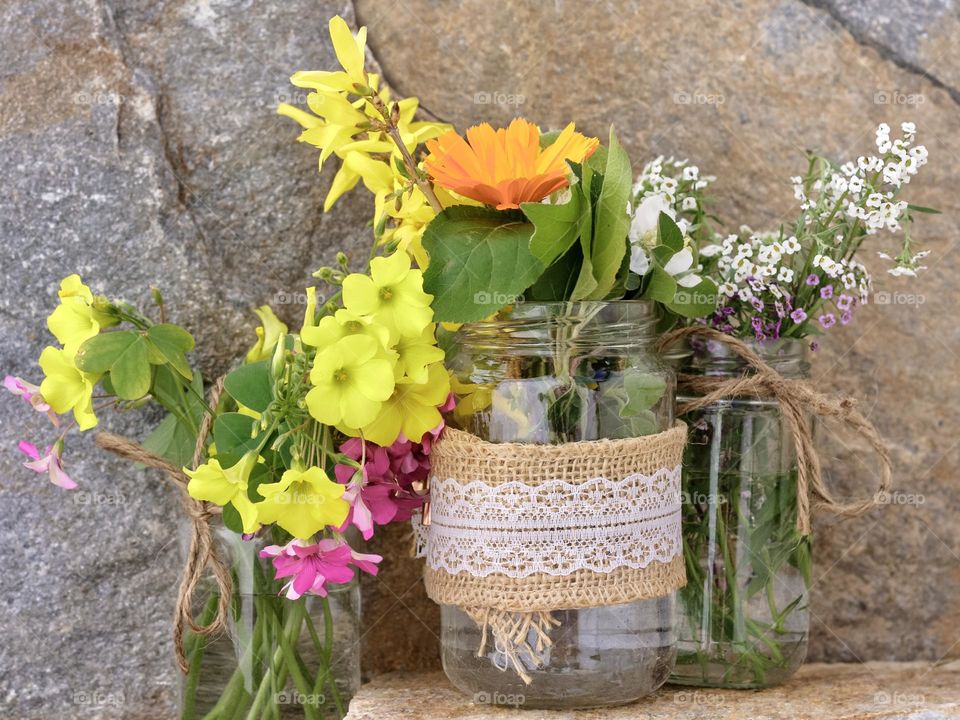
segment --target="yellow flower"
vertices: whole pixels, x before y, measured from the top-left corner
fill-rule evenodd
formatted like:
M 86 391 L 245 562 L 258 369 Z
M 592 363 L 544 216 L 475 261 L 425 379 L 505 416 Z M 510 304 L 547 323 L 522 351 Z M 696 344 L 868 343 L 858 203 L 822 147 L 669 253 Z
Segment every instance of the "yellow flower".
M 317 326 L 316 315 L 317 295 L 315 286 L 306 288 L 306 299 L 307 299 L 302 326 L 302 329 Z
M 75 366 L 72 355 L 66 350 L 47 346 L 40 355 L 39 363 L 45 375 L 40 387 L 40 394 L 56 413 L 62 414 L 72 410 L 79 429 L 83 431 L 96 426 L 98 422 L 93 410 L 92 397 L 94 387 L 99 379 L 98 375 L 83 372 Z
M 222 468 L 218 459 L 211 459 L 193 471 L 184 467 L 183 472 L 191 478 L 188 484 L 188 494 L 196 500 L 212 502 L 220 506 L 231 504 L 240 516 L 244 533 L 255 532 L 259 526 L 257 519 L 257 509 L 248 496 L 248 485 L 250 474 L 258 461 L 258 453 L 251 451 L 244 455 L 239 462 L 228 468 Z
M 375 421 L 361 427 L 363 437 L 381 446 L 390 446 L 402 432 L 407 439 L 418 441 L 428 432 L 440 424 L 442 417 L 438 409 L 445 401 L 449 392 L 449 382 L 447 374 L 440 363 L 429 366 L 427 382 L 415 383 L 405 380 L 397 383 L 394 393 L 384 404 Z M 354 431 L 347 434 L 359 434 Z
M 372 421 L 378 414 L 383 402 L 389 398 L 394 388 L 394 375 L 392 363 L 383 357 L 383 349 L 374 338 L 362 335 L 351 335 L 341 339 L 317 354 L 310 376 L 313 387 L 307 394 L 306 401 L 310 414 L 321 423 L 334 426 L 344 424 L 353 427 L 359 427 Z
M 355 314 L 372 316 L 375 320 L 390 329 L 392 342 L 401 337 L 418 337 L 431 322 L 433 313 L 430 303 L 432 296 L 423 292 L 423 276 L 421 271 L 411 267 L 409 255 L 399 250 L 391 256 L 374 258 L 370 264 L 370 276 L 359 274 L 348 275 L 343 282 L 343 298 L 346 308 Z
M 246 358 L 247 363 L 252 363 L 268 359 L 272 357 L 278 342 L 287 334 L 288 328 L 275 314 L 269 306 L 264 305 L 254 311 L 261 320 L 262 326 L 256 327 L 257 342 L 248 352 Z
M 329 32 L 337 58 L 346 73 L 355 83 L 366 83 L 364 64 L 365 46 L 367 31 L 366 27 L 361 27 L 356 37 L 353 36 L 346 22 L 339 16 L 334 16 L 328 23 Z
M 110 320 L 92 308 L 93 298 L 90 288 L 83 284 L 78 274 L 72 274 L 62 280 L 58 294 L 61 302 L 48 318 L 47 325 L 50 331 L 65 348 L 70 356 L 74 355 L 81 344 L 88 339 L 97 335 L 103 325 L 108 324 Z
M 258 492 L 266 499 L 257 505 L 259 520 L 265 524 L 274 522 L 300 540 L 307 540 L 327 526 L 339 527 L 345 521 L 350 505 L 342 496 L 346 487 L 330 480 L 324 471 L 317 466 L 304 470 L 291 469 L 284 472 L 279 482 L 259 485 Z
M 450 387 L 456 398 L 456 405 L 453 412 L 454 417 L 462 420 L 491 406 L 492 402 L 493 391 L 490 385 L 461 382 L 455 375 L 450 373 Z
M 405 376 L 415 383 L 426 383 L 428 379 L 428 365 L 444 360 L 444 351 L 437 346 L 435 336 L 435 325 L 431 323 L 423 331 L 419 337 L 401 337 L 395 347 L 398 357 L 396 368 L 396 375 L 398 380 Z
M 332 316 L 324 316 L 315 327 L 305 328 L 301 331 L 301 337 L 304 343 L 319 348 L 325 348 L 350 335 L 365 335 L 373 338 L 384 348 L 389 347 L 390 333 L 386 327 L 376 322 L 371 318 L 357 315 L 346 309 L 341 308 Z

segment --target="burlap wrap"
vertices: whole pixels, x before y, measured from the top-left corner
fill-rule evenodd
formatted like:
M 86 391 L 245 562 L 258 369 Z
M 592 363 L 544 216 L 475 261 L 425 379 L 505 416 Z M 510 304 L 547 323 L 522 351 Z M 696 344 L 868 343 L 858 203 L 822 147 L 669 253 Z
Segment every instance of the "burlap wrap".
M 675 496 L 679 513 L 679 468 L 686 439 L 686 425 L 678 423 L 673 429 L 653 435 L 619 440 L 605 440 L 548 445 L 485 442 L 470 434 L 448 428 L 431 453 L 433 478 L 451 479 L 465 484 L 477 481 L 493 486 L 516 482 L 536 486 L 558 480 L 576 484 L 600 477 L 618 481 L 638 475 L 652 476 L 665 469 L 672 470 L 666 491 Z M 436 566 L 429 549 L 425 578 L 427 593 L 435 602 L 462 607 L 475 612 L 481 609 L 528 613 L 602 606 L 664 596 L 686 584 L 677 523 L 675 537 L 665 538 L 675 545 L 670 558 L 664 562 L 654 559 L 642 567 L 630 567 L 612 562 L 606 572 L 578 568 L 569 574 L 533 573 L 517 578 L 498 572 L 480 575 L 469 572 L 452 573 Z M 502 533 L 511 532 L 509 512 L 504 508 Z

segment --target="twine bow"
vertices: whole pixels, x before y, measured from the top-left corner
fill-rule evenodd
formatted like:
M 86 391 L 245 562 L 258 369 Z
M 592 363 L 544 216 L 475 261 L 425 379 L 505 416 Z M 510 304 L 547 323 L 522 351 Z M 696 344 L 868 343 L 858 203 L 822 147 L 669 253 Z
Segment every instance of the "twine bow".
M 182 507 L 192 521 L 192 536 L 186 564 L 183 569 L 176 603 L 173 631 L 176 656 L 179 667 L 186 674 L 190 668 L 184 649 L 183 640 L 185 627 L 197 634 L 207 636 L 223 631 L 228 621 L 233 586 L 231 573 L 217 553 L 210 521 L 219 508 L 209 503 L 195 500 L 187 492 L 188 478 L 179 467 L 128 439 L 114 434 L 104 432 L 98 434 L 95 439 L 98 446 L 121 457 L 162 471 L 181 493 Z M 206 626 L 198 624 L 193 612 L 193 595 L 208 566 L 219 588 L 218 607 L 213 620 Z M 212 427 L 213 412 L 205 414 L 198 434 L 191 465 L 194 469 L 200 465 L 204 458 L 206 442 Z M 211 412 L 217 407 L 224 383 L 221 377 L 212 388 L 209 404 Z
M 856 402 L 853 398 L 828 396 L 815 390 L 808 381 L 785 378 L 764 362 L 762 358 L 743 341 L 705 326 L 691 326 L 667 333 L 660 341 L 660 347 L 664 348 L 680 340 L 693 336 L 724 343 L 747 364 L 749 371 L 737 378 L 727 378 L 682 374 L 678 375 L 678 388 L 700 396 L 677 407 L 683 413 L 703 408 L 719 400 L 747 396 L 777 399 L 788 423 L 797 453 L 798 476 L 797 485 L 798 510 L 797 529 L 805 535 L 810 533 L 810 495 L 816 499 L 816 508 L 845 517 L 858 516 L 877 506 L 890 489 L 892 477 L 892 466 L 888 447 L 874 425 L 856 409 Z M 812 428 L 806 417 L 809 410 L 819 417 L 838 420 L 870 443 L 880 460 L 880 480 L 877 493 L 867 499 L 845 503 L 837 501 L 823 481 L 821 465 L 814 445 Z

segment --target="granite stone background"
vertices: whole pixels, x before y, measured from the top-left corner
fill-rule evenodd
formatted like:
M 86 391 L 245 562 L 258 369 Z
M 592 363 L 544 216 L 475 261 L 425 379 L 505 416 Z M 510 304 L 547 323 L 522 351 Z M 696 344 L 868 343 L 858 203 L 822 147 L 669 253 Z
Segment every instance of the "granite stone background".
M 960 12 L 951 0 L 771 0 L 642 2 L 357 0 L 355 4 L 312 0 L 91 0 L 70 2 L 0 1 L 0 330 L 0 369 L 36 378 L 34 359 L 48 339 L 44 326 L 60 277 L 77 270 L 97 291 L 145 303 L 151 284 L 163 289 L 172 315 L 198 337 L 197 359 L 209 380 L 225 370 L 252 338 L 252 307 L 268 302 L 289 319 L 297 317 L 310 270 L 331 261 L 334 249 L 367 243 L 370 199 L 357 190 L 326 216 L 319 212 L 333 165 L 318 176 L 313 149 L 295 144 L 296 128 L 272 112 L 278 101 L 304 101 L 286 80 L 295 69 L 325 69 L 334 64 L 325 24 L 334 12 L 369 28 L 370 48 L 397 92 L 419 96 L 430 114 L 464 127 L 481 120 L 503 124 L 519 113 L 549 128 L 575 119 L 583 131 L 604 137 L 612 123 L 638 167 L 657 154 L 687 156 L 717 180 L 718 213 L 729 226 L 772 227 L 795 211 L 788 177 L 802 170 L 805 147 L 848 160 L 870 149 L 876 124 L 916 120 L 931 160 L 908 190 L 916 201 L 945 211 L 923 219 L 914 232 L 932 252 L 918 281 L 879 276 L 876 300 L 847 328 L 833 332 L 814 361 L 813 376 L 828 388 L 856 396 L 892 445 L 898 491 L 888 506 L 858 520 L 817 522 L 811 659 L 833 661 L 960 658 L 960 396 L 959 254 L 955 251 L 960 215 L 956 168 L 960 163 Z M 177 500 L 159 477 L 104 457 L 86 436 L 68 441 L 68 463 L 83 489 L 67 495 L 19 467 L 16 441 L 44 438 L 44 424 L 9 399 L 0 407 L 0 713 L 5 718 L 174 718 L 177 682 L 168 633 L 179 563 Z M 437 611 L 423 595 L 402 528 L 378 540 L 392 561 L 378 578 L 365 581 L 366 672 L 437 667 Z M 862 442 L 827 431 L 821 434 L 831 480 L 840 495 L 869 493 L 875 474 Z M 147 431 L 157 416 L 141 411 L 112 419 L 108 428 L 133 435 Z

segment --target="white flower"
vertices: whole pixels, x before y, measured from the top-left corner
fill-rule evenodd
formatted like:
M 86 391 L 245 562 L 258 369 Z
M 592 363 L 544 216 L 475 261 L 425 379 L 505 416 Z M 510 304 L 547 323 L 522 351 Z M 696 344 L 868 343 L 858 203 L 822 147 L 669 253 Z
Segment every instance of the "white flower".
M 794 274 L 794 270 L 785 266 L 780 268 L 777 278 L 778 281 L 783 283 L 788 284 L 793 281 Z
M 648 249 L 652 248 L 656 243 L 656 236 L 660 213 L 666 213 L 670 218 L 675 220 L 675 213 L 670 204 L 663 195 L 655 194 L 644 198 L 633 214 L 628 235 L 631 244 L 640 245 Z
M 714 244 L 710 244 L 705 246 L 700 249 L 700 256 L 708 258 L 713 257 L 723 252 L 723 248 L 719 245 Z
M 915 123 L 911 122 L 901 122 L 901 128 L 902 132 L 906 135 L 916 135 L 916 127 Z
M 697 202 L 696 197 L 688 196 L 683 198 L 681 206 L 681 209 L 685 211 L 691 211 L 697 209 Z
M 685 247 L 673 255 L 663 267 L 664 271 L 670 275 L 675 277 L 679 286 L 687 288 L 692 288 L 699 284 L 703 279 L 693 271 L 693 256 L 691 248 Z
M 642 246 L 638 243 L 631 246 L 629 269 L 633 272 L 640 276 L 644 276 L 648 272 L 650 265 L 649 258 Z
M 697 166 L 688 166 L 683 169 L 682 176 L 684 180 L 696 180 L 699 175 L 699 170 Z
M 784 241 L 783 246 L 784 251 L 787 255 L 791 255 L 801 250 L 801 246 L 796 237 L 794 236 L 790 236 Z
M 721 284 L 718 288 L 718 292 L 723 295 L 727 297 L 733 297 L 737 290 L 736 286 L 730 282 L 726 282 Z
M 753 294 L 752 290 L 748 287 L 744 287 L 737 290 L 737 295 L 740 300 L 746 302 L 753 298 Z
M 915 270 L 913 269 L 901 266 L 897 266 L 886 271 L 893 276 L 904 276 L 917 277 L 917 270 L 927 269 L 924 267 L 920 267 Z

